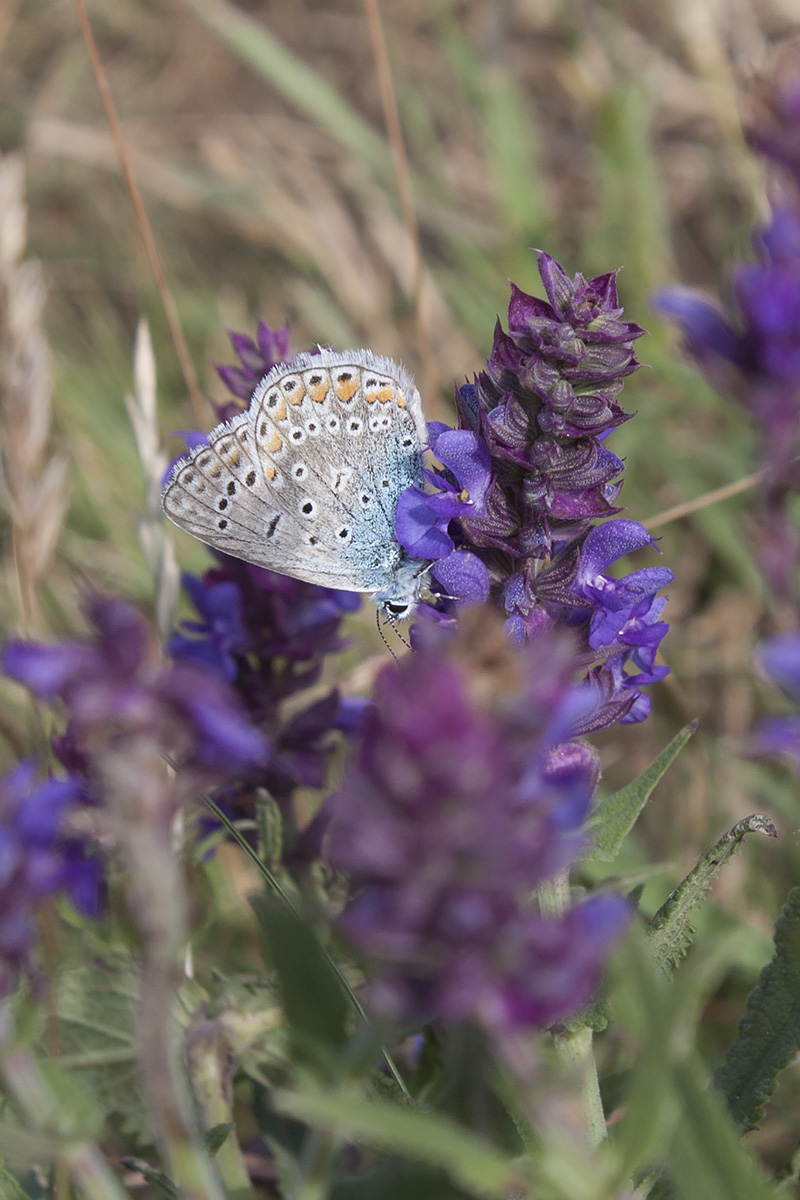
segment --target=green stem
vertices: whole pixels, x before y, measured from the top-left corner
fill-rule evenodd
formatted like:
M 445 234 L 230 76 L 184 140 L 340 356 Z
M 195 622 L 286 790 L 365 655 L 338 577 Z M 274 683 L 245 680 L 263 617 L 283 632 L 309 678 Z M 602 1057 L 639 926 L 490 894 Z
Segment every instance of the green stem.
M 567 1069 L 579 1077 L 587 1138 L 591 1146 L 600 1145 L 607 1137 L 607 1129 L 593 1049 L 593 1031 L 586 1026 L 572 1031 L 553 1034 L 554 1046 L 559 1057 Z M 559 916 L 566 912 L 570 904 L 569 873 L 563 872 L 547 883 L 540 886 L 537 895 L 542 913 Z
M 231 1125 L 227 1135 L 215 1156 L 215 1163 L 223 1184 L 227 1200 L 254 1200 L 255 1195 L 237 1136 L 232 1108 L 230 1072 L 231 1052 L 226 1040 L 224 1030 L 219 1022 L 206 1022 L 204 1027 L 193 1030 L 187 1041 L 187 1058 L 194 1093 L 201 1107 L 206 1130 L 221 1125 Z
M 58 1161 L 66 1167 L 74 1185 L 85 1200 L 125 1200 L 125 1193 L 98 1149 L 92 1142 L 70 1137 L 64 1126 L 68 1116 L 63 1110 L 58 1097 L 33 1055 L 26 1049 L 10 1045 L 12 1035 L 8 1011 L 0 1011 L 0 1076 L 17 1109 L 32 1128 L 49 1132 L 58 1143 Z

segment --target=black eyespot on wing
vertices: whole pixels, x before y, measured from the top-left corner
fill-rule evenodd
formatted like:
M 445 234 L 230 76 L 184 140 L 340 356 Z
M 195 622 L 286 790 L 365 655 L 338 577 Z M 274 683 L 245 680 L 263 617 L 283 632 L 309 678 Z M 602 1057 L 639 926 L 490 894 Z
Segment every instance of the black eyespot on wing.
M 222 511 L 227 508 L 228 504 L 228 500 L 224 497 L 218 501 L 218 507 L 220 511 Z
M 256 481 L 256 473 L 253 469 L 246 475 L 245 482 L 248 487 L 252 487 Z
M 218 523 L 218 529 L 222 530 L 226 529 L 228 525 L 227 519 L 221 519 Z
M 236 492 L 236 486 L 235 482 L 231 480 L 227 485 L 227 492 L 229 496 L 234 496 Z
M 319 385 L 322 381 L 322 376 L 317 374 L 310 377 L 309 381 L 312 386 Z
M 266 538 L 268 539 L 273 536 L 281 519 L 281 514 L 276 514 L 271 520 L 266 531 Z
M 301 506 L 301 510 L 304 514 L 309 515 L 313 513 L 314 507 L 312 501 L 307 501 Z
M 338 536 L 342 539 L 346 539 L 349 534 L 349 529 L 346 527 L 342 527 L 338 532 Z
M 337 377 L 338 382 L 346 382 L 352 379 L 352 372 L 344 371 L 339 373 Z
M 268 425 L 266 421 L 262 421 L 259 427 L 259 435 L 262 439 L 266 437 L 266 434 L 268 429 Z

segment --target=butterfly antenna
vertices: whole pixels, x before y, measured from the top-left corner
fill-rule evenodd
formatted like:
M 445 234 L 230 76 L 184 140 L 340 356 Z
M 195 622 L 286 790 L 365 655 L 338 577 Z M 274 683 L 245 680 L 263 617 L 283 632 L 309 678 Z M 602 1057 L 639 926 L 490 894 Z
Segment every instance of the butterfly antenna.
M 376 627 L 381 639 L 395 662 L 398 661 L 397 657 L 384 634 L 380 619 L 380 610 L 376 608 Z
M 407 649 L 412 650 L 411 643 L 403 635 L 400 631 L 396 623 L 392 620 L 391 622 L 394 633 Z

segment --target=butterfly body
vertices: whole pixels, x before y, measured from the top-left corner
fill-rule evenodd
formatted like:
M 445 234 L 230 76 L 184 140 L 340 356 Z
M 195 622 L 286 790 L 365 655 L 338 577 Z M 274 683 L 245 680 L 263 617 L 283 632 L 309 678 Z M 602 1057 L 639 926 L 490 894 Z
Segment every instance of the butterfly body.
M 276 365 L 257 385 L 247 410 L 214 428 L 204 443 L 176 462 L 163 489 L 162 504 L 168 518 L 203 542 L 243 560 L 318 585 L 373 594 L 376 603 L 394 620 L 410 614 L 423 590 L 424 562 L 411 558 L 395 538 L 394 519 L 398 497 L 407 487 L 422 487 L 425 426 L 419 394 L 405 368 L 366 350 L 339 352 L 323 350 Z

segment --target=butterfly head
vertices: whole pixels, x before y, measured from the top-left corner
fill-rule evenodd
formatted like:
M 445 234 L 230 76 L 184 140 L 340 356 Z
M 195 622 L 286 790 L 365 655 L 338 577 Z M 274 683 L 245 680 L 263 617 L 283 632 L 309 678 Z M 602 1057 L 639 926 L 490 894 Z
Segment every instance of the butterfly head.
M 421 599 L 422 593 L 426 586 L 425 576 L 431 564 L 416 560 L 407 560 L 397 570 L 390 585 L 375 593 L 374 599 L 379 611 L 385 615 L 389 621 L 393 623 L 405 620 L 413 615 Z

